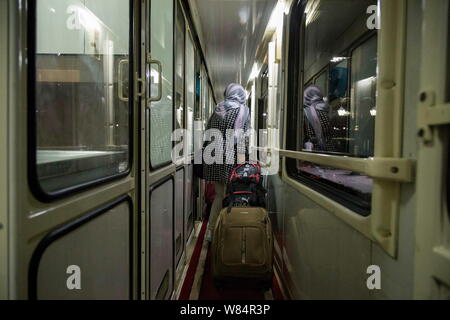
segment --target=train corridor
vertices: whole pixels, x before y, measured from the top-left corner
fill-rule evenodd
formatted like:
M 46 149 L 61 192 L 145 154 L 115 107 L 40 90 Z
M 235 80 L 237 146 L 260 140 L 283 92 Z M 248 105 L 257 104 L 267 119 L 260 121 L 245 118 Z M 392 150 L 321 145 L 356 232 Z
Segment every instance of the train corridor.
M 193 300 L 337 300 L 450 299 L 450 136 L 450 0 L 0 0 L 0 245 L 0 300 L 171 300 L 175 304 Z M 214 252 L 207 233 L 212 200 L 207 189 L 211 182 L 224 193 L 214 212 L 228 212 L 216 227 L 222 236 L 220 246 L 232 248 L 213 262 Z M 243 285 L 238 281 L 247 277 L 271 289 Z M 237 280 L 225 286 L 219 281 L 235 275 Z

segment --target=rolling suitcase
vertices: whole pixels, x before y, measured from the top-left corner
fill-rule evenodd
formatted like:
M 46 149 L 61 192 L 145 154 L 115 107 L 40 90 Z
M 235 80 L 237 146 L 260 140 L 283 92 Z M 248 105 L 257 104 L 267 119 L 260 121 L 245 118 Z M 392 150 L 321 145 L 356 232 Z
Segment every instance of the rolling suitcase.
M 271 287 L 273 272 L 273 238 L 271 224 L 266 209 L 259 207 L 233 207 L 229 213 L 228 208 L 223 209 L 219 215 L 214 234 L 212 246 L 212 268 L 214 280 L 217 287 L 225 287 L 229 285 L 234 287 L 243 285 L 267 289 Z

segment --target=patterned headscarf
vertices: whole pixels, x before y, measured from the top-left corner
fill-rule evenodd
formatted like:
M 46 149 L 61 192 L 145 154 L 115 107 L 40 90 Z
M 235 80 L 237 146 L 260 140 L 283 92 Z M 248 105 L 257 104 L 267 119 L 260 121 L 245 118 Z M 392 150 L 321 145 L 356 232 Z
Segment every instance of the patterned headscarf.
M 233 109 L 240 108 L 239 114 L 235 122 L 235 129 L 243 129 L 247 121 L 249 121 L 249 110 L 246 104 L 246 98 L 247 98 L 245 89 L 239 84 L 232 83 L 225 89 L 224 96 L 225 100 L 217 105 L 215 112 L 218 115 L 222 118 L 224 118 L 229 110 Z
M 320 88 L 316 86 L 312 85 L 305 89 L 304 94 L 304 103 L 305 107 L 315 106 L 314 107 L 314 108 L 319 110 L 328 111 L 329 107 L 329 105 L 324 101 L 324 97 L 322 92 Z

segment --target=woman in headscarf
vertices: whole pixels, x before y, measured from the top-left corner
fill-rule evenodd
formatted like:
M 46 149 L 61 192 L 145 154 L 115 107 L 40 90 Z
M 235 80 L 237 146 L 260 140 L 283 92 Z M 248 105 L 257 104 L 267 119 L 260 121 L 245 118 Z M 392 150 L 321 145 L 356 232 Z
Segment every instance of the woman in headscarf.
M 222 134 L 223 140 L 221 144 L 215 146 L 222 147 L 222 161 L 216 161 L 211 164 L 204 163 L 203 168 L 204 180 L 215 183 L 215 190 L 216 196 L 211 208 L 208 227 L 206 235 L 206 240 L 211 241 L 217 218 L 222 208 L 222 202 L 224 198 L 228 179 L 236 163 L 240 163 L 244 161 L 248 148 L 248 139 L 244 136 L 250 126 L 250 120 L 249 109 L 246 104 L 246 92 L 241 85 L 232 83 L 226 89 L 224 93 L 225 100 L 217 105 L 208 122 L 206 130 L 213 129 L 219 130 Z M 234 130 L 233 136 L 227 136 L 227 130 Z M 214 150 L 211 156 L 215 156 Z M 214 143 L 214 138 L 210 143 Z M 227 147 L 227 142 L 231 147 Z
M 316 151 L 331 152 L 335 151 L 333 140 L 332 141 L 333 135 L 332 127 L 330 123 L 329 114 L 330 106 L 324 100 L 324 98 L 320 88 L 311 84 L 304 92 L 304 104 L 305 126 L 305 143 L 309 143 L 313 145 L 313 150 Z

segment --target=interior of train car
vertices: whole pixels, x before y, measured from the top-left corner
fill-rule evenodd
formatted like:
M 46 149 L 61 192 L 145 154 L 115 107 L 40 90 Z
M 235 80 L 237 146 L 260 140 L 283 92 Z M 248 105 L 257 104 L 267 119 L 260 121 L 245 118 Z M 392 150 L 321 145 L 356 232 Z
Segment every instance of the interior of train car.
M 450 300 L 450 185 L 450 0 L 0 0 L 0 300 Z M 272 274 L 266 287 L 239 286 L 239 280 L 220 287 L 215 280 L 216 254 L 208 233 L 218 195 L 217 185 L 197 173 L 196 153 L 205 149 L 204 136 L 227 94 L 228 84 L 241 84 L 249 116 L 247 161 L 261 166 L 261 183 L 273 250 L 270 260 Z M 251 264 L 250 240 L 243 235 L 237 263 Z

